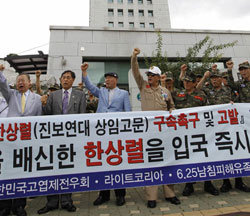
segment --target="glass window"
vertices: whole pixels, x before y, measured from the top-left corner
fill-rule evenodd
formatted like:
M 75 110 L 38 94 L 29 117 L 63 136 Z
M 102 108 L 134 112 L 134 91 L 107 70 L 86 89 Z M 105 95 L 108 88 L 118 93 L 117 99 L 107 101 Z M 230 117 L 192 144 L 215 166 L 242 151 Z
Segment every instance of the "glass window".
M 128 3 L 131 4 L 133 3 L 133 0 L 128 0 Z
M 123 9 L 118 9 L 118 16 L 123 16 Z
M 131 8 L 129 11 L 128 9 L 128 16 L 134 16 L 134 12 Z
M 152 28 L 154 28 L 154 23 L 149 23 L 149 27 Z
M 134 22 L 129 22 L 129 26 L 130 28 L 134 28 Z
M 114 16 L 114 10 L 112 9 L 108 9 L 108 16 Z
M 89 62 L 88 75 L 90 79 L 93 84 L 99 86 L 103 86 L 104 82 L 104 74 L 108 72 L 115 72 L 117 73 L 119 77 L 118 84 L 119 87 L 128 86 L 128 71 L 129 71 L 131 67 L 129 58 L 128 61 L 87 61 Z
M 118 27 L 124 27 L 124 23 L 122 22 L 118 22 Z
M 143 4 L 143 0 L 138 0 L 138 4 Z
M 123 3 L 123 0 L 117 0 L 118 3 Z
M 151 17 L 153 17 L 153 10 L 149 10 L 148 12 L 148 16 Z
M 142 17 L 144 16 L 144 10 L 139 10 L 139 16 Z
M 152 0 L 147 0 L 147 4 L 152 4 Z
M 114 22 L 108 22 L 108 26 L 110 27 L 114 27 Z
M 113 0 L 108 0 L 108 3 L 113 3 Z
M 140 28 L 145 28 L 145 23 L 140 23 Z

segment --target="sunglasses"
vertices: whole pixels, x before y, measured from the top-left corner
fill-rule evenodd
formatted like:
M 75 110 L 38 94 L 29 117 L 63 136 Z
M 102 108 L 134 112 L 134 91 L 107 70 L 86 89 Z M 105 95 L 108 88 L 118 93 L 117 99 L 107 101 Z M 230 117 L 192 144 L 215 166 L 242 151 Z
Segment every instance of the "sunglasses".
M 152 77 L 157 76 L 157 74 L 149 73 L 147 73 L 147 76 L 154 76 Z

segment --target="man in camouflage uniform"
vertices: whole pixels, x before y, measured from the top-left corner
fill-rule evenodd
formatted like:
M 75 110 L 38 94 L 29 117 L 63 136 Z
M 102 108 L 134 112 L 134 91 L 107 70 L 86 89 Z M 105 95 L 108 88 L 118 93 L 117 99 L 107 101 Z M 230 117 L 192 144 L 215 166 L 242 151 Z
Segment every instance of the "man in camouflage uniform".
M 175 96 L 178 90 L 174 85 L 174 80 L 172 72 L 168 71 L 170 72 L 166 72 L 165 74 L 161 75 L 161 86 L 165 87 L 167 89 L 171 92 L 172 98 L 174 94 Z
M 188 108 L 192 107 L 205 106 L 207 103 L 207 98 L 205 94 L 201 91 L 196 89 L 196 77 L 194 73 L 190 73 L 188 74 L 184 74 L 186 75 L 182 78 L 184 85 L 184 89 L 183 91 L 179 91 L 174 97 L 175 106 L 177 109 Z M 219 191 L 214 187 L 211 181 L 205 181 L 204 186 L 204 190 L 209 193 L 213 195 L 218 195 Z M 193 183 L 187 183 L 183 191 L 183 196 L 189 196 L 194 192 Z
M 184 89 L 185 90 L 178 90 L 176 94 L 174 96 L 175 107 L 178 109 L 194 107 L 201 106 L 205 106 L 206 104 L 207 99 L 205 94 L 201 91 L 196 90 L 195 88 L 196 82 L 196 78 L 194 74 L 192 73 L 188 74 L 187 74 L 183 77 Z
M 171 112 L 175 108 L 171 94 L 165 87 L 160 86 L 161 72 L 159 68 L 155 66 L 151 67 L 146 73 L 148 80 L 144 80 L 139 70 L 139 67 L 137 59 L 137 55 L 140 54 L 140 50 L 137 48 L 135 48 L 131 57 L 131 64 L 132 72 L 138 87 L 140 91 L 141 97 L 141 107 L 142 111 L 163 110 Z M 147 206 L 150 208 L 156 208 L 156 202 L 158 190 L 158 185 L 154 186 L 150 186 L 146 187 L 146 197 L 148 201 Z M 180 203 L 179 199 L 175 196 L 173 185 L 164 185 L 163 187 L 166 201 L 176 205 Z
M 228 82 L 228 73 L 229 72 L 225 71 L 223 72 L 222 73 L 222 80 L 223 86 L 224 86 L 229 89 L 230 89 L 231 93 L 231 98 L 233 102 L 239 102 L 239 95 L 237 91 L 235 90 L 233 90 L 229 87 Z
M 208 105 L 214 105 L 230 103 L 232 101 L 231 96 L 231 92 L 230 88 L 228 88 L 222 85 L 222 74 L 218 71 L 220 70 L 215 70 L 217 71 L 211 72 L 207 71 L 204 75 L 199 84 L 198 85 L 198 86 L 203 85 L 204 80 L 208 79 L 210 77 L 211 86 L 210 88 L 206 87 L 203 87 L 202 89 L 205 93 L 207 97 L 208 101 Z
M 228 69 L 228 85 L 234 90 L 238 92 L 239 96 L 239 102 L 242 103 L 250 103 L 250 66 L 248 61 L 239 64 L 239 71 L 241 75 L 242 78 L 243 79 L 236 82 L 234 82 L 234 79 L 232 75 L 233 62 L 232 61 L 228 61 L 226 64 Z
M 236 102 L 245 103 L 250 103 L 250 66 L 248 62 L 247 61 L 240 64 L 239 65 L 239 71 L 243 79 L 236 82 L 235 82 L 232 74 L 233 62 L 229 60 L 226 64 L 228 69 L 228 84 L 230 88 L 232 88 L 233 91 L 237 91 L 238 93 L 238 101 Z M 250 188 L 246 185 L 243 183 L 242 178 L 235 178 L 235 188 L 245 192 L 250 192 Z M 232 190 L 232 186 L 229 179 L 223 179 L 223 184 L 220 188 L 221 192 L 228 192 L 231 188 Z

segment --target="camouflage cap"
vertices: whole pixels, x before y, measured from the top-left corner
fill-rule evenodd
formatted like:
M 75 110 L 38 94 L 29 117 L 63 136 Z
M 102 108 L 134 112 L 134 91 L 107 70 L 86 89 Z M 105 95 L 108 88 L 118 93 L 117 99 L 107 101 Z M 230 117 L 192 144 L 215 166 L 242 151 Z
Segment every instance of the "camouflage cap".
M 183 80 L 190 81 L 191 82 L 195 82 L 196 81 L 196 77 L 194 73 L 188 73 L 184 76 Z
M 198 66 L 194 68 L 193 71 L 196 75 L 199 74 L 203 74 L 204 69 Z
M 212 72 L 211 73 L 210 77 L 222 77 L 222 74 L 217 68 L 216 71 Z
M 49 85 L 48 89 L 51 90 L 51 89 L 58 90 L 60 89 L 59 85 L 57 83 Z
M 173 76 L 172 72 L 168 71 L 167 73 L 166 71 L 166 80 L 173 80 Z
M 248 69 L 250 68 L 250 65 L 248 61 L 246 61 L 240 64 L 239 65 L 239 70 Z
M 204 76 L 200 73 L 199 73 L 197 74 L 196 75 L 197 78 L 202 78 Z

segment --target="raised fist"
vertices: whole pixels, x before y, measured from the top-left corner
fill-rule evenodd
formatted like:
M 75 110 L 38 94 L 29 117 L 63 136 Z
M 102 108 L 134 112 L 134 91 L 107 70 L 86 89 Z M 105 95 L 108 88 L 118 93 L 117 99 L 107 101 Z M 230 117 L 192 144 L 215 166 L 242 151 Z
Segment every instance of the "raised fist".
M 181 71 L 186 71 L 188 67 L 186 66 L 188 65 L 184 64 L 182 65 L 181 66 Z
M 166 79 L 166 74 L 162 74 L 160 77 L 162 81 L 165 81 Z
M 234 64 L 231 60 L 230 60 L 226 62 L 226 65 L 228 69 L 232 69 Z
M 83 71 L 87 71 L 87 70 L 89 66 L 90 65 L 86 62 L 85 64 L 84 62 L 81 66 L 81 70 Z
M 204 74 L 205 79 L 206 78 L 209 78 L 210 76 L 210 71 L 206 71 Z
M 2 63 L 1 65 L 0 63 L 0 71 L 3 71 L 5 68 Z
M 138 48 L 134 48 L 133 54 L 137 56 L 138 55 L 140 54 L 140 49 Z
M 217 64 L 213 64 L 211 68 L 213 70 L 211 71 L 216 71 L 217 67 Z
M 41 101 L 43 106 L 47 104 L 48 95 L 45 95 L 41 96 Z
M 40 77 L 41 73 L 41 72 L 42 71 L 38 70 L 35 72 L 36 76 L 36 77 Z

